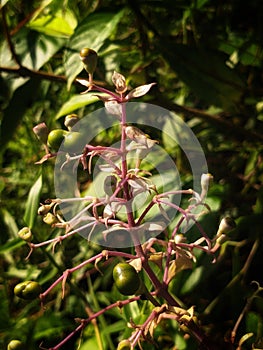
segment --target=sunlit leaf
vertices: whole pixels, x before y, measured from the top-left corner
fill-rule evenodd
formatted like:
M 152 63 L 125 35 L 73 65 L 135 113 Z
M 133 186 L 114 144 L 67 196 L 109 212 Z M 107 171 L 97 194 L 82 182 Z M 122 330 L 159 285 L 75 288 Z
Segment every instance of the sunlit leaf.
M 98 101 L 98 97 L 91 93 L 87 94 L 81 95 L 73 95 L 66 103 L 62 105 L 55 117 L 57 119 L 61 117 L 76 111 L 77 110 L 83 107 Z M 98 92 L 97 95 L 99 94 Z
M 21 64 L 27 68 L 32 69 L 38 70 L 63 46 L 65 42 L 65 38 L 52 37 L 44 34 L 36 32 L 24 27 L 17 33 L 12 38 L 14 45 L 15 50 L 21 61 Z M 14 61 L 6 40 L 2 45 L 0 49 L 0 59 L 1 65 L 9 67 L 17 65 Z M 20 86 L 24 84 L 28 81 L 28 78 L 20 78 L 16 77 L 16 79 L 9 79 L 8 82 L 11 92 L 11 93 Z M 30 43 L 30 50 L 28 44 L 28 43 Z
M 11 214 L 10 212 L 3 208 L 0 213 L 1 213 L 1 218 L 3 221 L 5 225 L 8 229 L 9 234 L 14 237 L 16 237 L 18 230 L 18 229 L 15 218 Z
M 32 187 L 29 193 L 26 205 L 26 208 L 24 216 L 24 220 L 27 226 L 31 228 L 32 228 L 37 214 L 37 212 L 39 205 L 40 196 L 42 188 L 42 174 L 41 174 L 36 181 Z
M 50 15 L 48 15 L 36 19 L 29 24 L 28 27 L 39 32 L 49 35 L 57 37 L 67 37 L 71 36 L 74 32 L 73 28 L 72 28 L 64 18 L 54 17 Z

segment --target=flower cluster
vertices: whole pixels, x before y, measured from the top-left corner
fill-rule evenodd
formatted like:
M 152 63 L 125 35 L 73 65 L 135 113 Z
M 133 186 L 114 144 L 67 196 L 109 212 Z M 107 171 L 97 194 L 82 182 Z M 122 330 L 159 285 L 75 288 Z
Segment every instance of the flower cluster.
M 151 178 L 151 173 L 143 168 L 143 161 L 159 142 L 152 139 L 139 128 L 127 122 L 126 103 L 132 99 L 143 96 L 153 87 L 154 83 L 143 85 L 129 91 L 125 77 L 115 71 L 111 77 L 115 88 L 113 92 L 95 84 L 93 78 L 98 56 L 92 49 L 83 49 L 80 53 L 80 57 L 89 76 L 88 80 L 76 79 L 80 84 L 88 88 L 84 93 L 95 91 L 100 93 L 98 97 L 104 104 L 106 112 L 118 118 L 121 138 L 118 146 L 109 146 L 84 144 L 80 151 L 74 146 L 79 140 L 83 141 L 81 130 L 77 129 L 79 119 L 75 114 L 66 116 L 65 121 L 66 130 L 60 129 L 49 131 L 44 123 L 37 125 L 33 131 L 44 145 L 46 155 L 37 163 L 41 163 L 60 154 L 64 154 L 65 160 L 61 168 L 77 161 L 85 171 L 92 173 L 93 160 L 98 157 L 103 162 L 99 166 L 100 171 L 106 173 L 102 185 L 103 195 L 99 197 L 91 195 L 51 199 L 40 205 L 38 213 L 46 224 L 65 229 L 64 234 L 36 244 L 29 228 L 23 228 L 18 235 L 26 241 L 30 248 L 30 253 L 36 248 L 52 244 L 54 248 L 58 244 L 73 235 L 81 234 L 91 241 L 96 237 L 99 244 L 112 248 L 108 250 L 103 249 L 97 254 L 66 271 L 46 290 L 39 294 L 43 304 L 45 298 L 58 284 L 62 285 L 63 296 L 68 276 L 78 270 L 91 264 L 98 270 L 98 262 L 106 262 L 109 258 L 125 260 L 124 265 L 119 266 L 114 275 L 115 282 L 123 294 L 132 296 L 116 302 L 93 313 L 86 319 L 80 319 L 77 328 L 52 349 L 60 349 L 69 339 L 82 330 L 92 321 L 112 308 L 121 307 L 139 300 L 152 303 L 152 308 L 144 323 L 138 326 L 131 319 L 128 325 L 132 330 L 130 337 L 121 341 L 118 346 L 119 350 L 132 349 L 143 340 L 153 339 L 155 329 L 163 319 L 172 319 L 177 321 L 180 327 L 188 332 L 207 349 L 212 349 L 196 319 L 193 307 L 186 309 L 173 296 L 169 291 L 169 285 L 179 272 L 185 269 L 191 269 L 196 259 L 194 250 L 199 250 L 211 255 L 211 261 L 215 260 L 215 254 L 234 226 L 233 222 L 228 218 L 223 219 L 216 234 L 211 238 L 207 235 L 198 221 L 198 216 L 210 210 L 205 201 L 212 175 L 204 174 L 200 177 L 201 194 L 191 189 L 180 189 L 161 192 Z M 182 229 L 183 224 L 196 226 L 200 234 L 195 241 L 189 242 Z M 67 207 L 76 202 L 81 204 L 79 211 L 68 219 L 61 212 L 61 206 Z M 189 202 L 187 207 L 183 208 L 173 202 L 170 198 L 181 195 L 188 196 Z M 140 211 L 134 211 L 134 204 L 142 194 L 145 194 L 146 199 Z M 148 289 L 142 279 L 138 277 L 142 272 L 149 281 L 153 289 Z M 167 209 L 178 213 L 178 219 L 171 222 Z M 135 153 L 135 166 L 131 167 L 128 156 L 131 152 Z M 158 220 L 151 219 L 151 210 L 158 208 Z M 115 249 L 133 246 L 135 253 Z M 153 262 L 158 268 L 158 273 L 151 267 Z M 137 287 L 133 289 L 135 280 Z

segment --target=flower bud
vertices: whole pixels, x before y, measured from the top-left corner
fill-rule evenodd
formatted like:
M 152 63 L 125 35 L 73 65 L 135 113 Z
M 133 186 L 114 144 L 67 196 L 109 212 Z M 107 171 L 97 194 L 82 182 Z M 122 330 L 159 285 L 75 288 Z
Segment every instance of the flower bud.
M 236 226 L 236 224 L 234 220 L 230 217 L 225 217 L 221 220 L 216 236 L 216 243 L 221 245 L 222 244 L 226 241 L 228 240 L 228 233 L 233 230 Z
M 72 128 L 79 120 L 78 116 L 75 114 L 70 114 L 65 117 L 64 125 L 68 128 L 67 129 L 70 131 Z
M 219 236 L 223 234 L 226 234 L 233 230 L 236 226 L 236 224 L 234 220 L 230 217 L 224 217 L 221 221 L 217 232 L 217 236 Z
M 33 128 L 33 132 L 42 143 L 45 144 L 47 143 L 48 135 L 49 132 L 47 127 L 45 123 L 44 122 L 37 125 Z
M 53 203 L 49 204 L 41 205 L 38 210 L 38 215 L 45 215 L 49 212 L 53 205 Z
M 201 188 L 202 190 L 201 195 L 201 199 L 203 199 L 207 194 L 209 187 L 209 186 L 213 179 L 213 176 L 211 174 L 207 173 L 208 174 L 202 174 L 201 179 Z
M 175 244 L 185 243 L 186 241 L 186 239 L 184 235 L 182 234 L 176 234 L 174 240 Z
M 22 299 L 28 300 L 32 300 L 36 298 L 41 292 L 41 288 L 38 282 L 32 281 L 25 281 L 18 284 L 14 287 L 14 294 L 18 297 Z
M 96 51 L 93 50 L 89 48 L 83 48 L 80 52 L 80 58 L 83 63 L 85 69 L 88 73 L 92 75 L 94 72 L 96 68 L 97 64 L 97 59 L 98 57 Z
M 28 227 L 24 227 L 18 232 L 18 236 L 22 239 L 27 242 L 30 242 L 32 240 L 33 236 L 30 228 Z
M 112 78 L 112 80 L 116 88 L 116 92 L 121 94 L 126 92 L 127 90 L 126 82 L 125 77 L 121 74 L 114 71 Z

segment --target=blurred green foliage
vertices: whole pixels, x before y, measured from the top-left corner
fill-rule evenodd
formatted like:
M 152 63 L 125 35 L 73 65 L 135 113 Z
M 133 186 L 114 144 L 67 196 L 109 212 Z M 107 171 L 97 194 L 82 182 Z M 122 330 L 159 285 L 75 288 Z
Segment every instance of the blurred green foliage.
M 217 2 L 206 0 L 187 1 L 151 0 L 102 0 L 55 0 L 35 1 L 7 0 L 1 2 L 0 71 L 0 145 L 0 196 L 0 347 L 4 350 L 11 339 L 21 339 L 29 349 L 35 349 L 44 341 L 43 347 L 51 347 L 75 327 L 74 317 L 87 318 L 87 304 L 95 311 L 121 298 L 116 289 L 112 288 L 111 267 L 106 265 L 103 277 L 79 270 L 71 279 L 66 291 L 66 297 L 61 300 L 61 293 L 50 295 L 43 311 L 37 301 L 29 302 L 18 300 L 13 294 L 13 287 L 22 280 L 36 279 L 45 289 L 66 269 L 98 252 L 98 247 L 85 245 L 81 237 L 77 237 L 56 248 L 57 255 L 50 250 L 37 250 L 27 261 L 28 247 L 17 236 L 18 229 L 26 225 L 31 227 L 36 241 L 47 239 L 55 234 L 36 214 L 39 202 L 54 196 L 53 179 L 53 160 L 40 165 L 34 164 L 42 157 L 43 151 L 31 129 L 43 120 L 50 129 L 63 127 L 63 115 L 73 112 L 82 116 L 102 106 L 94 96 L 78 94 L 84 90 L 73 81 L 78 76 L 85 76 L 78 55 L 79 49 L 88 46 L 98 51 L 99 60 L 94 79 L 110 85 L 113 69 L 121 72 L 132 87 L 151 82 L 158 83 L 143 100 L 176 112 L 190 126 L 202 145 L 214 180 L 208 199 L 212 212 L 202 218 L 202 224 L 210 237 L 216 233 L 219 220 L 223 215 L 231 215 L 236 219 L 237 227 L 233 235 L 233 241 L 226 243 L 216 263 L 211 265 L 211 258 L 200 254 L 193 271 L 181 271 L 172 283 L 172 292 L 190 306 L 194 305 L 205 330 L 217 341 L 219 348 L 236 349 L 239 341 L 245 334 L 254 333 L 241 345 L 241 349 L 262 348 L 263 328 L 262 294 L 253 299 L 240 324 L 234 345 L 226 342 L 240 314 L 255 290 L 254 280 L 263 286 L 262 267 L 263 188 L 262 128 L 263 118 L 262 83 L 263 1 L 226 0 Z M 131 319 L 143 323 L 148 307 L 136 302 L 121 310 L 112 310 L 97 320 L 104 349 L 115 349 L 117 341 L 131 334 L 125 323 Z M 175 342 L 178 349 L 197 349 L 197 344 L 183 336 L 172 321 L 159 325 L 156 332 L 156 348 L 171 349 Z M 169 149 L 171 156 L 175 157 L 185 189 L 191 185 L 190 172 L 180 149 Z M 80 350 L 98 349 L 98 340 L 93 325 L 89 325 L 82 335 Z M 100 138 L 110 144 L 114 141 L 115 133 L 110 133 Z M 77 348 L 79 339 L 73 339 L 65 349 Z M 142 348 L 153 349 L 154 345 L 145 343 Z M 161 135 L 150 135 L 158 140 Z

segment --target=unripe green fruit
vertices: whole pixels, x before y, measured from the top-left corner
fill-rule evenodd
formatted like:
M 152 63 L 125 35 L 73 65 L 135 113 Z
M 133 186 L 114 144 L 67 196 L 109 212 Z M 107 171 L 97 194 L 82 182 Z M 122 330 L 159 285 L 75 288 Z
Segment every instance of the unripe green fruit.
M 23 343 L 19 340 L 11 340 L 8 345 L 7 348 L 7 350 L 25 350 L 25 347 Z
M 124 295 L 132 295 L 136 293 L 136 292 L 139 288 L 141 284 L 141 282 L 139 276 L 134 267 L 127 263 L 119 263 L 114 267 L 113 272 L 113 278 L 115 282 L 115 284 L 120 293 Z
M 80 52 L 80 58 L 82 61 L 85 69 L 89 74 L 93 74 L 96 68 L 97 64 L 97 52 L 89 48 L 83 48 Z
M 16 285 L 14 289 L 14 294 L 18 297 L 22 299 L 28 300 L 32 300 L 36 298 L 41 292 L 41 289 L 40 284 L 34 281 L 25 281 Z
M 56 152 L 58 151 L 61 145 L 61 144 L 64 140 L 64 139 L 68 132 L 62 129 L 53 129 L 48 135 L 47 143 L 49 148 L 50 148 Z

